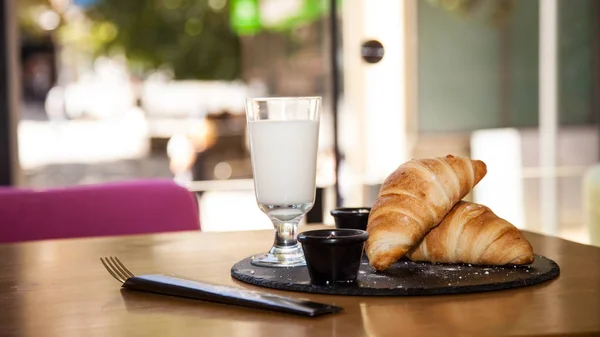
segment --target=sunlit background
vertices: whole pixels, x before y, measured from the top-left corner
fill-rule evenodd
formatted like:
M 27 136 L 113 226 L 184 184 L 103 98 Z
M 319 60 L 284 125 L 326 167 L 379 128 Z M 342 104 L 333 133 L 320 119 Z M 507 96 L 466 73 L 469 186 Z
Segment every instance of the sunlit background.
M 18 0 L 17 7 L 20 30 L 23 106 L 18 130 L 19 158 L 25 185 L 38 189 L 149 177 L 170 177 L 198 194 L 202 230 L 215 231 L 271 228 L 270 222 L 256 207 L 245 130 L 244 97 L 318 95 L 324 97 L 318 161 L 318 193 L 321 204 L 316 219 L 330 224 L 329 210 L 336 206 L 336 178 L 339 183 L 341 206 L 371 206 L 383 179 L 401 163 L 413 157 L 467 155 L 487 161 L 489 172 L 471 198 L 486 204 L 519 227 L 590 244 L 595 202 L 585 194 L 599 155 L 598 122 L 600 22 L 599 6 L 592 0 L 560 0 L 557 15 L 545 11 L 541 0 L 338 0 L 48 0 Z M 368 40 L 379 40 L 384 46 L 384 58 L 372 65 L 361 58 L 361 45 Z M 337 46 L 331 48 L 332 28 L 329 16 L 332 2 L 337 5 Z M 341 161 L 336 175 L 333 104 L 337 107 L 337 129 Z M 340 92 L 332 92 L 332 55 L 339 66 Z M 549 43 L 556 43 L 557 64 L 544 52 Z M 553 69 L 558 77 L 546 79 L 540 69 Z M 544 84 L 556 86 L 556 95 L 546 95 Z

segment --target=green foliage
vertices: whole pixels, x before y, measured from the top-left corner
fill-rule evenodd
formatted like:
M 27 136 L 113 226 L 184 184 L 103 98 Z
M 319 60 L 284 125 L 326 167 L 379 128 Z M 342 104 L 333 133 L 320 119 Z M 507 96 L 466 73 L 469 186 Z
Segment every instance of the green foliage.
M 41 29 L 35 19 L 39 12 L 45 9 L 50 9 L 52 4 L 47 0 L 19 0 L 15 2 L 16 8 L 18 26 L 22 36 L 29 40 L 40 40 L 46 38 L 49 33 Z M 61 25 L 64 23 L 61 20 Z
M 166 66 L 171 69 L 176 79 L 229 80 L 239 78 L 241 70 L 240 45 L 239 38 L 230 30 L 227 4 L 225 0 L 100 0 L 86 12 L 93 23 L 90 34 L 95 43 L 97 54 L 124 53 L 131 64 L 133 70 L 139 73 L 143 73 Z

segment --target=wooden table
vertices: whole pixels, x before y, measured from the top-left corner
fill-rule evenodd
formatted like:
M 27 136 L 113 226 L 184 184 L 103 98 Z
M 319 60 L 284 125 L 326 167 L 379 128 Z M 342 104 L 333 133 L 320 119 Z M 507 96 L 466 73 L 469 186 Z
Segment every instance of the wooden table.
M 550 237 L 526 233 L 537 253 L 553 258 L 561 266 L 561 276 L 554 281 L 526 288 L 475 294 L 422 297 L 377 298 L 373 297 L 346 297 L 272 291 L 339 305 L 346 309 L 341 314 L 325 316 L 313 319 L 258 310 L 136 292 L 119 291 L 119 285 L 104 269 L 97 258 L 110 255 L 118 256 L 137 274 L 160 272 L 173 273 L 208 281 L 259 289 L 230 279 L 230 267 L 239 260 L 268 248 L 274 234 L 270 231 L 209 233 L 191 232 L 126 237 L 62 240 L 6 245 L 0 245 L 0 336 L 196 336 L 343 336 L 508 335 L 600 335 L 600 249 Z

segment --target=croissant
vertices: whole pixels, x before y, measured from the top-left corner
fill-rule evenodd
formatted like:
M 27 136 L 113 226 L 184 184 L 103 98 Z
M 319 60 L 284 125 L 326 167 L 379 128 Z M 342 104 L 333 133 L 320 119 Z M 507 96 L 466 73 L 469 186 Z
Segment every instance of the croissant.
M 471 190 L 484 176 L 488 172 L 484 162 L 467 158 L 449 155 L 443 158 L 412 160 L 399 166 L 383 183 L 376 201 L 371 210 L 368 221 L 367 228 L 369 235 L 365 248 L 371 266 L 378 270 L 385 270 L 419 242 L 431 229 L 439 224 L 454 205 L 467 195 Z
M 514 264 L 519 265 L 532 263 L 534 259 L 532 246 L 523 235 L 520 230 L 507 221 L 497 216 L 486 206 L 470 202 L 460 201 L 451 211 L 438 226 L 431 230 L 415 248 L 408 252 L 407 257 L 414 261 L 423 261 L 449 263 L 465 263 L 491 265 L 497 265 Z

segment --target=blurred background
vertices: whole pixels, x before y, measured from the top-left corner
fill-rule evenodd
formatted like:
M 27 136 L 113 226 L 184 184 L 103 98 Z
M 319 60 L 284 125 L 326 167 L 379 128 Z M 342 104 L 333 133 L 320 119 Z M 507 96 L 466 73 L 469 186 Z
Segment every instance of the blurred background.
M 9 83 L 18 84 L 16 109 L 2 110 L 2 132 L 17 140 L 16 154 L 8 155 L 11 142 L 0 142 L 3 169 L 13 172 L 4 183 L 39 189 L 151 177 L 170 177 L 198 194 L 202 229 L 218 231 L 271 228 L 270 222 L 258 209 L 254 200 L 251 166 L 245 131 L 244 97 L 320 95 L 324 97 L 318 160 L 318 203 L 307 221 L 332 223 L 328 213 L 334 206 L 371 206 L 382 181 L 401 163 L 414 157 L 466 155 L 487 161 L 489 173 L 471 197 L 520 227 L 590 244 L 594 203 L 588 191 L 599 154 L 600 4 L 593 0 L 403 0 L 19 0 L 5 3 L 2 15 L 4 39 L 0 51 L 6 55 L 11 43 L 19 50 L 13 63 L 4 55 L 2 60 L 19 68 Z M 3 99 L 8 100 L 9 90 L 3 90 Z

